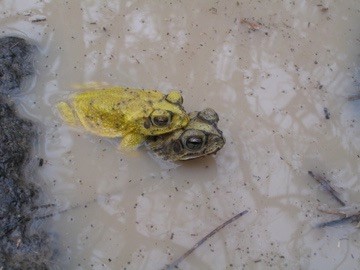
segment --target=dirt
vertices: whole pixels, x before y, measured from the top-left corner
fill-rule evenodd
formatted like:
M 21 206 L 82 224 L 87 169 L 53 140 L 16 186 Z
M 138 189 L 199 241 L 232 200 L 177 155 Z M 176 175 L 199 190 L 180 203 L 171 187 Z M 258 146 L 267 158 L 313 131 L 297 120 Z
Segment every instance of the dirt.
M 2 37 L 0 41 L 0 269 L 49 269 L 49 263 L 54 256 L 54 244 L 52 239 L 35 218 L 37 206 L 41 203 L 39 196 L 41 189 L 27 179 L 24 173 L 24 167 L 28 162 L 32 150 L 33 142 L 36 136 L 36 130 L 33 123 L 17 116 L 15 108 L 11 100 L 11 96 L 19 91 L 21 83 L 24 78 L 34 73 L 33 60 L 35 47 L 23 39 L 16 37 Z

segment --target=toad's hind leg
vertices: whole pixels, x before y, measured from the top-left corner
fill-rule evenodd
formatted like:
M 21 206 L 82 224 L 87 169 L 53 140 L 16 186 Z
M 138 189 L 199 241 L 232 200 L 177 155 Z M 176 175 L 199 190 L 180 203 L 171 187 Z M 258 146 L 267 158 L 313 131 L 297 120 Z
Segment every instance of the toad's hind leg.
M 59 111 L 63 120 L 66 121 L 67 124 L 72 125 L 74 126 L 78 124 L 79 122 L 72 108 L 65 102 L 60 102 L 57 104 L 57 108 Z

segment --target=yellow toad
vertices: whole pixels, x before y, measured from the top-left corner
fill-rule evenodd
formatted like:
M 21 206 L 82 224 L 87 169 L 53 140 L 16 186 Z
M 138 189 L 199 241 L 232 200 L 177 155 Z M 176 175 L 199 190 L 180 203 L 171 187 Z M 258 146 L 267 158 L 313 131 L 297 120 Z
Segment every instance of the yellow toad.
M 106 86 L 102 87 L 96 86 L 86 85 L 81 87 L 82 91 L 71 96 L 69 102 L 60 102 L 57 106 L 63 119 L 69 124 L 75 126 L 82 126 L 88 131 L 97 135 L 105 137 L 123 137 L 120 147 L 124 149 L 130 149 L 134 148 L 143 142 L 147 136 L 153 136 L 168 133 L 186 126 L 189 122 L 189 118 L 182 106 L 183 100 L 181 94 L 177 91 L 173 91 L 166 95 L 156 90 L 147 90 L 133 89 L 116 86 Z

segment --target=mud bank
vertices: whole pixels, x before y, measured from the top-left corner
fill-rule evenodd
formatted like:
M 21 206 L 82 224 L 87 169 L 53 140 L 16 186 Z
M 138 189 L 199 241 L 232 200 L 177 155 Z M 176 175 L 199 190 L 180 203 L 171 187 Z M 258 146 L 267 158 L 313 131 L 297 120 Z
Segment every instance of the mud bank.
M 48 234 L 36 224 L 35 218 L 37 206 L 42 203 L 39 200 L 40 188 L 27 180 L 23 172 L 31 153 L 33 142 L 36 136 L 35 128 L 33 123 L 17 116 L 15 108 L 11 101 L 11 96 L 19 91 L 22 80 L 34 73 L 33 58 L 35 51 L 34 47 L 21 38 L 13 37 L 2 37 L 0 41 L 0 269 L 49 269 L 48 264 L 54 254 L 52 247 L 52 241 Z

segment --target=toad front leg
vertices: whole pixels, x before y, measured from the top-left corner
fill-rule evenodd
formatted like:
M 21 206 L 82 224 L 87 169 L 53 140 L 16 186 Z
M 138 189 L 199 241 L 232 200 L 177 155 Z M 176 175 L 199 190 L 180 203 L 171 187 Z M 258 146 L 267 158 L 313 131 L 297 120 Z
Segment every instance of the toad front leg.
M 144 135 L 133 133 L 132 133 L 125 135 L 122 139 L 121 144 L 120 142 L 119 149 L 122 150 L 129 151 L 134 150 L 145 141 L 146 137 Z

